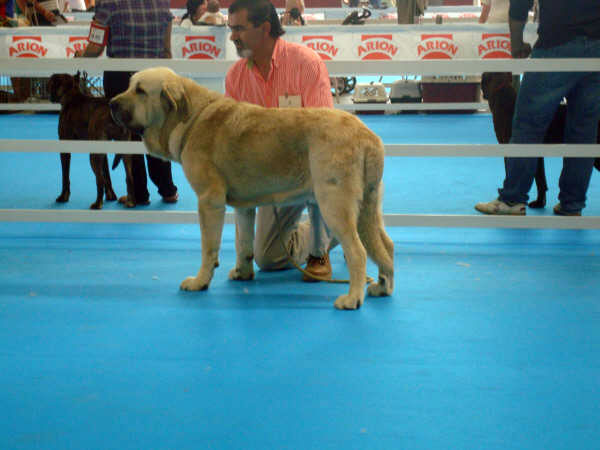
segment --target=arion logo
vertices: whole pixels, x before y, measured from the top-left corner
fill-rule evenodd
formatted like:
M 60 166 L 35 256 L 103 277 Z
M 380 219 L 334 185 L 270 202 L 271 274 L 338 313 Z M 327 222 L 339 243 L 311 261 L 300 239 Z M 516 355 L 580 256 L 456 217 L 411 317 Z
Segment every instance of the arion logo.
M 483 59 L 507 58 L 511 58 L 510 34 L 488 33 L 483 33 L 482 36 L 481 41 L 478 45 L 478 55 Z
M 420 59 L 452 59 L 456 54 L 458 50 L 458 46 L 454 43 L 452 34 L 423 34 L 417 48 L 417 54 Z
M 321 56 L 322 60 L 330 60 L 334 58 L 339 53 L 339 48 L 334 45 L 334 39 L 332 35 L 311 35 L 313 36 L 306 35 L 302 35 L 302 42 L 308 47 L 312 49 Z
M 68 44 L 66 48 L 66 58 L 73 57 L 76 51 L 83 50 L 87 47 L 88 41 L 87 36 L 69 36 L 68 40 Z
M 215 36 L 185 36 L 185 44 L 182 49 L 182 57 L 185 59 L 217 59 L 222 52 L 222 49 L 215 44 L 216 39 Z
M 28 58 L 37 58 L 47 56 L 48 48 L 42 44 L 42 36 L 12 36 L 12 41 L 9 48 L 9 57 Z
M 361 36 L 361 42 L 358 47 L 358 55 L 361 60 L 391 60 L 393 56 L 395 56 L 398 51 L 398 47 L 393 42 L 391 34 L 386 34 L 374 35 L 370 34 Z

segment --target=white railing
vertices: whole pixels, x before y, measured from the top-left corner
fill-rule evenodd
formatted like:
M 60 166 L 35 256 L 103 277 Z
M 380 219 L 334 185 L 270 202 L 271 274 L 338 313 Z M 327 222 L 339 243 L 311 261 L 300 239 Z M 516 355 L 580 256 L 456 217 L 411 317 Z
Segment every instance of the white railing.
M 585 71 L 600 71 L 600 59 L 557 59 L 553 60 L 481 60 L 378 62 L 373 61 L 351 62 L 338 61 L 326 63 L 332 75 L 358 74 L 368 75 L 431 74 L 436 75 L 457 74 L 477 74 L 486 71 L 510 71 L 514 73 L 529 71 L 553 72 L 560 71 L 576 72 Z M 166 60 L 104 59 L 101 68 L 94 59 L 28 61 L 11 59 L 10 61 L 0 60 L 1 71 L 5 72 L 4 67 L 11 67 L 8 71 L 17 75 L 39 75 L 44 73 L 86 71 L 96 75 L 105 70 L 137 70 L 158 65 L 168 66 L 181 73 L 193 73 L 200 76 L 222 76 L 232 62 L 218 61 L 205 62 L 178 60 Z M 506 228 L 549 228 L 600 229 L 600 217 L 565 217 L 543 216 L 509 217 L 473 215 L 419 215 L 385 214 L 385 222 L 387 226 L 424 227 Z M 490 157 L 513 156 L 555 156 L 588 157 L 600 156 L 600 145 L 585 144 L 573 145 L 560 144 L 552 145 L 429 145 L 406 144 L 385 146 L 386 156 L 397 157 Z M 0 210 L 0 221 L 126 223 L 197 223 L 196 211 L 136 211 L 40 210 Z M 132 153 L 145 153 L 143 143 L 119 142 L 31 140 L 0 139 L 0 152 L 15 152 Z M 233 223 L 232 213 L 228 213 L 226 219 L 228 223 Z M 408 109 L 415 109 L 416 104 L 406 104 Z M 374 105 L 374 109 L 381 109 L 382 105 Z M 422 104 L 429 110 L 430 105 Z M 12 66 L 5 66 L 9 61 Z

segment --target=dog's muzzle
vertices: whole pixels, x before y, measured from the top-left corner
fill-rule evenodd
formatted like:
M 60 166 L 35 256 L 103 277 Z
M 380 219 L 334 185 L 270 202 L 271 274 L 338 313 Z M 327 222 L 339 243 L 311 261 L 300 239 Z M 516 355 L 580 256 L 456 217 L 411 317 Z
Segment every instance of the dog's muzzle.
M 131 115 L 128 113 L 123 111 L 118 102 L 113 99 L 109 102 L 110 112 L 111 110 L 111 115 L 114 121 L 121 126 L 128 127 L 128 125 L 131 120 Z

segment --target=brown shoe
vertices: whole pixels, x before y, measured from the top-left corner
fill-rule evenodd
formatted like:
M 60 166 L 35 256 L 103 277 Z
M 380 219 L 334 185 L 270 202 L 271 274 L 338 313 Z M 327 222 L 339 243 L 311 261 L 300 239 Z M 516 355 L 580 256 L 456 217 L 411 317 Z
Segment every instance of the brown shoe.
M 555 215 L 566 216 L 581 216 L 581 210 L 577 211 L 566 211 L 562 209 L 562 207 L 561 203 L 559 203 L 554 206 L 553 211 Z
M 305 270 L 311 274 L 317 277 L 327 279 L 332 279 L 332 270 L 331 265 L 328 254 L 327 254 L 322 257 L 317 257 L 309 255 L 307 263 Z M 320 281 L 309 276 L 304 273 L 302 280 L 306 282 L 313 282 Z

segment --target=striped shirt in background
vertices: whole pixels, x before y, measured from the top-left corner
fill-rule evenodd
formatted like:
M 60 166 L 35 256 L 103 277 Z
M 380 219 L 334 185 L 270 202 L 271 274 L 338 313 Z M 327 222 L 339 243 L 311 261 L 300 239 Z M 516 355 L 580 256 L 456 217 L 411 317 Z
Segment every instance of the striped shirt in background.
M 94 21 L 109 27 L 109 35 L 107 47 L 107 56 L 119 58 L 158 58 L 165 57 L 164 48 L 164 38 L 167 28 L 173 17 L 170 11 L 170 0 L 101 0 L 96 3 Z
M 273 54 L 271 70 L 266 81 L 255 65 L 246 59 L 239 60 L 228 71 L 225 82 L 225 95 L 239 101 L 243 101 L 267 107 L 278 107 L 278 100 L 280 96 L 300 96 L 302 107 L 333 107 L 329 76 L 325 65 L 318 54 L 308 47 L 277 38 Z

